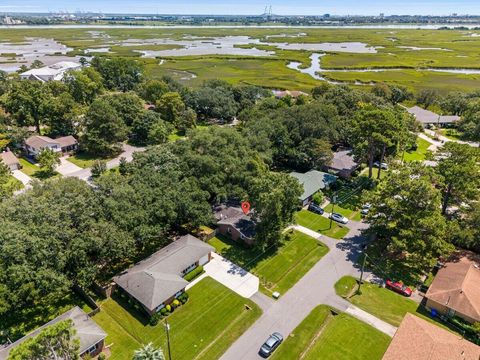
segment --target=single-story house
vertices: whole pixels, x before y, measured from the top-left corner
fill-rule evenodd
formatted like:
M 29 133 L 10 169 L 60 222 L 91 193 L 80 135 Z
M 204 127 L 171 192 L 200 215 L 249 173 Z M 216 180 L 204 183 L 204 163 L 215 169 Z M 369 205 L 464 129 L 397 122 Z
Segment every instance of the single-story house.
M 0 161 L 4 163 L 11 171 L 18 170 L 22 167 L 17 157 L 10 151 L 6 151 L 1 153 L 0 154 Z
M 20 78 L 26 80 L 35 80 L 43 82 L 53 81 L 51 80 L 60 81 L 63 79 L 64 75 L 67 71 L 74 70 L 80 70 L 82 67 L 82 65 L 75 62 L 63 61 L 51 65 L 29 70 L 20 74 Z
M 456 316 L 470 323 L 480 322 L 480 266 L 479 257 L 472 253 L 464 252 L 456 255 L 440 268 L 428 290 L 425 296 L 427 308 L 436 310 L 437 313 L 447 316 Z
M 290 175 L 295 178 L 303 185 L 304 191 L 299 199 L 301 206 L 305 206 L 312 201 L 314 194 L 323 189 L 328 189 L 331 184 L 335 183 L 338 178 L 337 176 L 323 172 L 315 170 L 311 170 L 306 173 L 291 172 Z
M 7 360 L 11 350 L 30 338 L 34 337 L 47 327 L 68 319 L 72 320 L 74 329 L 76 330 L 76 338 L 78 338 L 80 343 L 79 354 L 82 357 L 86 357 L 88 354 L 91 358 L 97 355 L 104 349 L 104 341 L 107 335 L 100 326 L 95 323 L 84 311 L 77 306 L 75 307 L 42 326 L 20 339 L 5 347 L 0 347 L 0 360 Z
M 293 91 L 287 90 L 273 90 L 272 92 L 277 99 L 280 99 L 288 96 L 293 98 L 295 99 L 301 96 L 308 96 L 310 95 L 306 93 L 301 91 L 291 90 Z
M 339 149 L 338 151 L 334 152 L 333 157 L 331 164 L 326 168 L 331 171 L 340 177 L 347 179 L 351 177 L 352 173 L 359 168 L 360 164 L 356 162 L 351 154 L 351 149 Z
M 417 121 L 419 121 L 425 128 L 431 125 L 440 126 L 452 125 L 460 120 L 460 117 L 455 115 L 439 115 L 431 111 L 422 108 L 417 106 L 413 106 L 415 107 L 407 108 L 407 111 L 415 117 Z
M 245 214 L 240 207 L 221 205 L 214 208 L 214 216 L 217 221 L 217 227 L 216 232 L 229 237 L 236 241 L 242 240 L 246 245 L 251 245 L 254 243 L 255 231 L 255 223 L 250 216 Z
M 207 264 L 211 259 L 211 253 L 215 249 L 208 244 L 191 235 L 185 235 L 120 274 L 113 279 L 115 283 L 129 295 L 140 303 L 149 315 L 152 315 L 159 311 L 183 293 L 188 282 L 183 277 L 198 266 Z
M 61 137 L 56 139 L 52 139 L 47 136 L 34 135 L 25 140 L 25 150 L 29 156 L 35 157 L 37 155 L 43 150 L 48 148 L 56 152 L 61 152 L 65 153 L 77 150 L 78 146 L 78 142 L 73 136 L 69 136 Z
M 384 360 L 476 360 L 480 359 L 480 346 L 466 340 L 459 335 L 453 333 L 427 321 L 407 312 L 382 359 Z

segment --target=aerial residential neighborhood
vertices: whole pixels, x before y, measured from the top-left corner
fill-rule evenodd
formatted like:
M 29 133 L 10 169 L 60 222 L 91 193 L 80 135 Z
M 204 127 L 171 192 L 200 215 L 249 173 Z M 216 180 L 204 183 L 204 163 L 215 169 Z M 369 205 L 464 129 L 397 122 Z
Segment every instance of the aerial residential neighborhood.
M 150 0 L 128 1 L 69 2 L 20 0 L 0 6 L 0 207 L 0 360 L 252 360 L 266 358 L 277 360 L 480 360 L 480 86 L 478 56 L 480 48 L 480 7 L 468 1 L 405 4 L 299 2 L 294 4 L 218 3 L 208 0 L 160 4 Z

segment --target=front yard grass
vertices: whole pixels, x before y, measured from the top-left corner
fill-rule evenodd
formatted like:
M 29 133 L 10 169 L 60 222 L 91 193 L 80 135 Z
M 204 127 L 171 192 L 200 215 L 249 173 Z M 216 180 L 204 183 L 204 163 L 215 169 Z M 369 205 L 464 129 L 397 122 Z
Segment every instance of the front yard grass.
M 380 360 L 387 348 L 391 340 L 387 335 L 351 316 L 343 313 L 338 314 L 327 306 L 321 305 L 313 310 L 292 333 L 279 348 L 272 358 L 274 360 L 284 359 L 289 360 L 303 359 L 308 360 L 326 359 L 359 360 Z
M 441 323 L 430 317 L 427 311 L 421 305 L 410 299 L 402 296 L 390 290 L 368 282 L 364 282 L 361 287 L 361 295 L 356 294 L 357 279 L 349 276 L 341 278 L 335 285 L 335 288 L 338 295 L 345 297 L 353 304 L 365 311 L 395 326 L 399 326 L 406 313 L 411 313 L 439 326 L 444 328 L 449 329 L 445 324 Z
M 261 314 L 261 310 L 253 302 L 238 295 L 211 278 L 207 277 L 190 289 L 188 302 L 168 317 L 172 355 L 173 359 L 218 359 L 226 350 Z M 102 303 L 100 312 L 92 318 L 107 332 L 106 344 L 111 344 L 112 360 L 131 360 L 134 351 L 146 344 L 152 342 L 154 346 L 162 348 L 167 356 L 167 346 L 164 321 L 155 326 L 149 325 L 146 316 L 133 310 L 127 309 L 114 299 L 111 298 Z
M 403 156 L 404 161 L 408 162 L 417 161 L 422 161 L 426 159 L 426 156 L 428 152 L 428 148 L 430 147 L 431 143 L 426 140 L 419 137 L 418 136 L 416 141 L 417 145 L 417 149 L 414 151 L 408 152 L 410 151 L 406 151 Z
M 108 161 L 114 158 L 104 158 L 97 156 L 96 156 L 81 152 L 79 152 L 67 158 L 68 161 L 84 169 L 92 167 L 95 161 L 99 160 Z
M 296 221 L 299 225 L 303 226 L 327 236 L 337 239 L 341 239 L 347 235 L 350 229 L 347 226 L 339 224 L 332 220 L 332 225 L 330 228 L 330 219 L 314 213 L 307 210 L 300 210 L 296 215 Z
M 36 172 L 41 171 L 39 166 L 37 166 L 31 163 L 24 158 L 19 158 L 19 161 L 22 167 L 21 170 L 24 173 L 29 176 L 33 176 Z
M 315 239 L 307 235 L 297 231 L 289 231 L 283 244 L 278 249 L 270 249 L 265 252 L 244 247 L 237 243 L 225 237 L 215 237 L 210 240 L 209 244 L 215 247 L 216 251 L 221 255 L 259 277 L 261 286 L 260 290 L 270 296 L 275 290 L 283 294 L 297 282 L 329 251 L 327 246 Z
M 324 210 L 329 213 L 331 213 L 333 209 L 335 213 L 338 213 L 346 217 L 351 220 L 357 221 L 361 221 L 361 215 L 359 210 L 353 210 L 346 208 L 340 206 L 336 204 L 334 208 L 331 203 L 325 207 Z

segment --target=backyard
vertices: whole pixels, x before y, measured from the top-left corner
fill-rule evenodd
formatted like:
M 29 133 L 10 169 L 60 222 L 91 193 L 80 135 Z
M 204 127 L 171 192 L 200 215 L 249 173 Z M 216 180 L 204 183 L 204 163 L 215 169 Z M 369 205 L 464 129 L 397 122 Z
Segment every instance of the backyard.
M 247 270 L 258 276 L 261 284 L 260 290 L 268 295 L 273 292 L 277 291 L 283 294 L 289 289 L 299 280 L 328 252 L 328 248 L 316 239 L 297 231 L 287 233 L 285 242 L 277 249 L 268 249 L 264 251 L 244 247 L 237 243 L 225 237 L 221 236 L 215 237 L 210 240 L 209 244 L 215 247 L 216 252 Z
M 170 326 L 170 339 L 173 359 L 218 359 L 223 353 L 261 314 L 261 310 L 253 302 L 238 295 L 214 280 L 207 277 L 190 289 L 188 302 L 167 318 Z M 106 344 L 111 346 L 112 360 L 131 360 L 134 351 L 143 345 L 152 342 L 154 346 L 161 347 L 167 356 L 167 346 L 165 330 L 163 320 L 156 326 L 149 325 L 145 315 L 126 308 L 124 303 L 117 302 L 117 299 L 110 298 L 101 304 L 101 311 L 92 318 L 108 333 Z
M 430 147 L 431 143 L 423 139 L 418 137 L 416 141 L 417 145 L 417 149 L 414 151 L 406 151 L 403 156 L 403 160 L 407 162 L 418 161 L 422 161 L 426 159 L 426 156 L 428 152 L 428 148 Z
M 300 225 L 308 228 L 312 230 L 320 233 L 326 236 L 337 239 L 341 239 L 347 235 L 349 231 L 348 227 L 344 225 L 341 225 L 323 216 L 319 215 L 307 210 L 300 210 L 296 215 L 296 222 Z
M 272 357 L 273 360 L 294 360 L 298 359 L 313 360 L 319 359 L 366 360 L 372 360 L 381 359 L 390 342 L 390 338 L 385 334 L 362 322 L 344 313 L 339 313 L 325 305 L 320 305 L 313 310 L 289 336 Z

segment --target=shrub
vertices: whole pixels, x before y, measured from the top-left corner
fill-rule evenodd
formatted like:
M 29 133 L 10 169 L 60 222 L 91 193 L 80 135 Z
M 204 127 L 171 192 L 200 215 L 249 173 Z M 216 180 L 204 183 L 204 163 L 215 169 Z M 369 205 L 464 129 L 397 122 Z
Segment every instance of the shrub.
M 100 353 L 97 359 L 100 360 L 104 360 L 106 359 L 106 355 L 104 353 Z
M 185 280 L 190 282 L 191 281 L 204 272 L 203 266 L 199 266 L 197 267 L 185 275 L 184 278 Z
M 185 304 L 187 302 L 188 298 L 188 294 L 185 292 L 181 294 L 177 299 L 183 304 Z
M 320 191 L 316 192 L 313 197 L 313 202 L 318 205 L 320 206 L 323 202 L 324 200 L 324 196 L 322 192 Z
M 167 311 L 167 312 L 171 312 L 172 308 L 171 305 L 166 305 L 165 308 Z
M 162 316 L 160 312 L 158 312 L 151 316 L 149 321 L 150 325 L 155 326 L 157 325 Z
M 180 306 L 180 301 L 178 299 L 174 299 L 176 300 L 173 300 L 172 305 L 175 309 L 177 307 Z
M 160 312 L 161 315 L 164 316 L 167 314 L 167 310 L 165 307 L 161 309 Z

